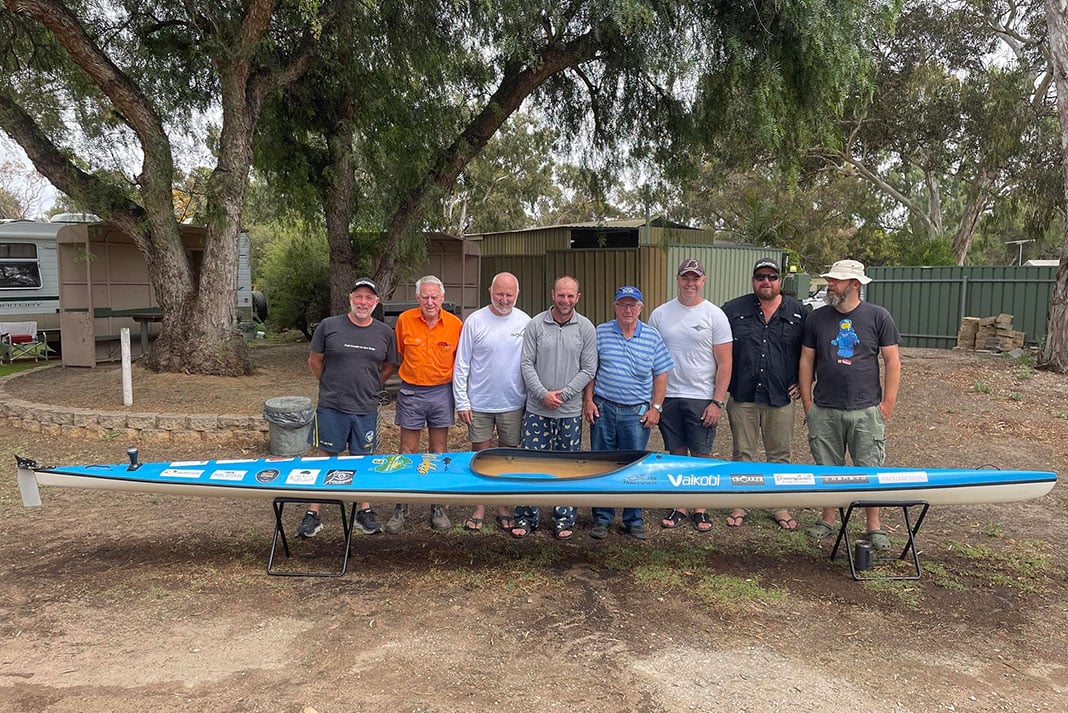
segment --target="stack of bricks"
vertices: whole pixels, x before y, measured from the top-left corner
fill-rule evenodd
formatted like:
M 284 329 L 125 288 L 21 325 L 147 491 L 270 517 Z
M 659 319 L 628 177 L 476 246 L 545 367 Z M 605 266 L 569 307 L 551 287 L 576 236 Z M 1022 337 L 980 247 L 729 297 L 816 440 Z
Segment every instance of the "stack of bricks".
M 980 318 L 968 317 L 962 318 L 958 334 L 957 348 L 972 350 L 1005 351 L 1024 347 L 1025 333 L 1013 329 L 1013 315 L 1003 313 L 996 316 Z

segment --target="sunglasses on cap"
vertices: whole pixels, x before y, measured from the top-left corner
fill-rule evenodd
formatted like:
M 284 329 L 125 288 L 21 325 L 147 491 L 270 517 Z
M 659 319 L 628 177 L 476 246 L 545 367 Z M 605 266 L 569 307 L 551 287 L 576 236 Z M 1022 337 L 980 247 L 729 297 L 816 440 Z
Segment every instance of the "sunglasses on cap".
M 759 273 L 753 275 L 753 281 L 777 281 L 780 277 L 779 273 Z

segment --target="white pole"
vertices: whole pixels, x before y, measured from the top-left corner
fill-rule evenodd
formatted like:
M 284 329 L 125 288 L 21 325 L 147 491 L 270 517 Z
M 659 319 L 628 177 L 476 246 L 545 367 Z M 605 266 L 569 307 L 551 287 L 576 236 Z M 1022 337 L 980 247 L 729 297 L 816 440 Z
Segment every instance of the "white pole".
M 122 328 L 120 331 L 121 355 L 123 400 L 123 406 L 131 406 L 133 403 L 132 380 L 131 357 L 130 332 L 130 328 Z

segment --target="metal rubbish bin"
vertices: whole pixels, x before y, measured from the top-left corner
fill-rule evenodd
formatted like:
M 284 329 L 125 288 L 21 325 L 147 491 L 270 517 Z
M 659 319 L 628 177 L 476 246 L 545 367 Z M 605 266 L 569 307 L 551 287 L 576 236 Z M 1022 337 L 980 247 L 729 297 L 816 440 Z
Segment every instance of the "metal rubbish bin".
M 270 399 L 264 402 L 263 418 L 269 422 L 270 454 L 278 456 L 293 456 L 303 454 L 308 448 L 307 438 L 314 416 L 311 399 L 299 396 L 285 396 Z

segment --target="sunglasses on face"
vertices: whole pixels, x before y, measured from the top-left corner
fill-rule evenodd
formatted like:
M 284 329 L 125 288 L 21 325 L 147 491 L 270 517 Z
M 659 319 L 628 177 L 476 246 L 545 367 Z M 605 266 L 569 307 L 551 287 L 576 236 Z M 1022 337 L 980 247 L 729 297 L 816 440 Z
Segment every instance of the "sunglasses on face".
M 780 275 L 776 273 L 762 273 L 753 275 L 753 280 L 758 282 L 763 281 L 776 281 L 779 279 Z

